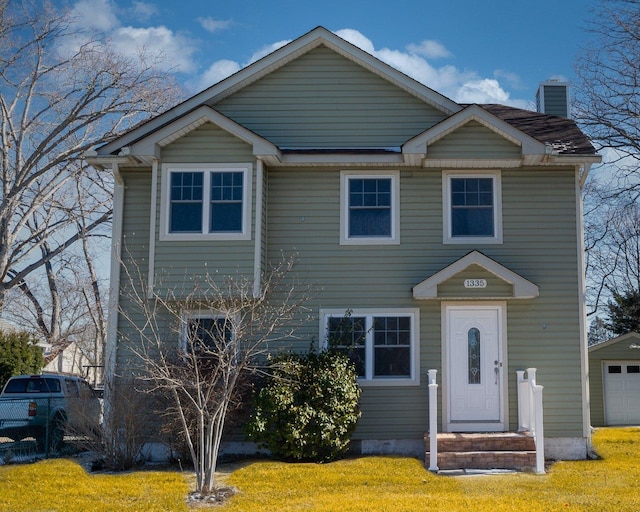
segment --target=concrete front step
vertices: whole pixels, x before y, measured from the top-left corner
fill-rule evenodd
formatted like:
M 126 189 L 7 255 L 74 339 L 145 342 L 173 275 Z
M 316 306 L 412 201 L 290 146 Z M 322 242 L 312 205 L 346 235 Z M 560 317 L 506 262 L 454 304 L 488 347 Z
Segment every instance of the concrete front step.
M 504 469 L 524 471 L 529 470 L 534 470 L 536 466 L 536 458 L 535 443 L 532 437 L 527 433 L 438 433 L 438 466 L 439 470 L 494 469 Z M 430 458 L 429 436 L 425 435 L 426 456 L 425 460 L 428 466 Z

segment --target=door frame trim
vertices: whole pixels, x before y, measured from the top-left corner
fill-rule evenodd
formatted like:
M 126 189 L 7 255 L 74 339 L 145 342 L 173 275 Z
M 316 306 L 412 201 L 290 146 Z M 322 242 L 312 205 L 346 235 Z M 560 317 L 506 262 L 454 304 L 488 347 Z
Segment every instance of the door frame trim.
M 442 405 L 441 409 L 442 419 L 442 428 L 444 432 L 478 431 L 509 431 L 509 418 L 508 414 L 509 408 L 508 399 L 509 395 L 508 382 L 509 371 L 508 366 L 507 313 L 507 301 L 442 301 L 441 306 L 441 334 L 442 376 L 441 380 L 442 390 Z M 449 369 L 450 350 L 447 330 L 448 318 L 448 310 L 453 309 L 479 309 L 488 307 L 497 310 L 500 333 L 499 340 L 499 350 L 502 361 L 501 383 L 502 395 L 500 402 L 500 418 L 498 422 L 459 422 L 451 423 L 450 418 Z

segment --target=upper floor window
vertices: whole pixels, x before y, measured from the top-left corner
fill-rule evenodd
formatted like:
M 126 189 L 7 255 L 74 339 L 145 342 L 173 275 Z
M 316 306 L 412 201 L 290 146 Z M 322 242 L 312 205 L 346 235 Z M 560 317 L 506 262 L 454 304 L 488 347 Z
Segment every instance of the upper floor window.
M 251 181 L 250 164 L 237 165 L 165 164 L 163 168 L 163 209 L 161 235 L 163 239 L 197 240 L 202 239 L 216 239 L 225 240 L 250 238 L 251 193 Z
M 444 174 L 443 193 L 443 202 L 445 206 L 444 219 L 444 243 L 502 243 L 501 206 L 501 189 L 500 176 L 498 172 L 478 174 L 473 173 L 451 173 Z
M 341 176 L 341 244 L 394 244 L 399 243 L 399 172 L 352 172 L 342 171 Z
M 397 385 L 411 385 L 419 383 L 418 370 L 419 363 L 418 358 L 419 342 L 418 311 L 412 310 L 353 310 L 346 314 L 337 310 L 326 310 L 321 312 L 326 345 L 347 354 L 354 364 L 358 373 L 359 380 L 362 384 Z

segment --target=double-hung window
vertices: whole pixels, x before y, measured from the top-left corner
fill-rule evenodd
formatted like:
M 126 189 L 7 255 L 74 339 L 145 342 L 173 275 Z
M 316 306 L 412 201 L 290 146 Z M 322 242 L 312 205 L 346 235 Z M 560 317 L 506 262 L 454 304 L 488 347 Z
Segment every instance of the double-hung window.
M 343 310 L 321 310 L 322 323 L 321 328 L 326 347 L 343 352 L 348 355 L 356 367 L 360 383 L 367 385 L 419 385 L 419 330 L 418 311 L 414 309 L 390 310 L 375 310 L 351 310 L 347 313 Z
M 501 182 L 499 172 L 485 173 L 445 173 L 443 178 L 444 230 L 444 235 L 443 239 L 445 243 L 502 243 Z
M 399 172 L 358 172 L 342 171 L 341 176 L 341 244 L 347 245 L 366 244 L 399 244 Z
M 208 165 L 194 164 L 166 164 L 163 168 L 163 213 L 162 238 L 168 240 L 183 240 L 216 239 L 224 240 L 241 239 L 250 239 L 251 193 L 251 168 L 249 164 Z

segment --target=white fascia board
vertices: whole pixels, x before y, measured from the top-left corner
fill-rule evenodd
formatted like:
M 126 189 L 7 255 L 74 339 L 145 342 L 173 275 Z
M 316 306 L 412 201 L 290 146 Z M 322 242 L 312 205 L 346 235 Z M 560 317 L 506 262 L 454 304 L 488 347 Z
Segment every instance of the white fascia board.
M 494 260 L 477 251 L 473 251 L 433 275 L 420 283 L 413 287 L 413 296 L 417 299 L 438 299 L 437 290 L 438 285 L 446 281 L 467 268 L 471 265 L 478 265 L 514 287 L 513 299 L 530 299 L 539 296 L 539 290 L 538 286 L 500 264 Z
M 403 153 L 428 153 L 428 145 L 437 141 L 471 121 L 476 121 L 511 142 L 521 147 L 522 155 L 545 155 L 547 152 L 545 144 L 524 133 L 501 119 L 488 112 L 478 105 L 471 105 L 463 110 L 451 116 L 406 142 L 402 149 Z
M 130 153 L 133 156 L 139 155 L 143 156 L 154 155 L 158 152 L 158 147 L 163 147 L 169 144 L 205 123 L 210 122 L 252 146 L 254 155 L 280 155 L 277 147 L 268 141 L 211 108 L 207 106 L 201 106 L 191 112 L 177 119 L 172 123 L 154 132 L 132 145 Z

